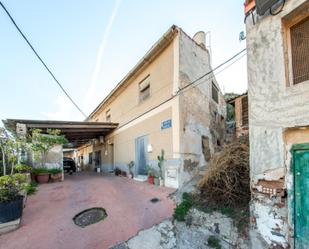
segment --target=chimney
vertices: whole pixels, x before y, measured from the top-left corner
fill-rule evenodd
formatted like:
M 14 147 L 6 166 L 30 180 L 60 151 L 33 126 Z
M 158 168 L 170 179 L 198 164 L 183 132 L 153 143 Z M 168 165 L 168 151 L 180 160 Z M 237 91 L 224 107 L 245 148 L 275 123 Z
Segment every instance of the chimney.
M 201 31 L 197 32 L 193 37 L 193 40 L 198 44 L 204 48 L 206 48 L 205 44 L 206 40 L 206 37 L 205 32 Z

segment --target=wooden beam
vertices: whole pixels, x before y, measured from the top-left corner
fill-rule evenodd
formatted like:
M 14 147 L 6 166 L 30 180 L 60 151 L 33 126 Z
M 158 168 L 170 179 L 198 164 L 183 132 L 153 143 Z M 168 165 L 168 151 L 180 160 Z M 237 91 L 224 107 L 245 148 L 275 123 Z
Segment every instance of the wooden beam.
M 86 124 L 82 125 L 83 124 L 79 125 L 61 124 L 26 124 L 27 128 L 39 128 L 46 129 L 50 128 L 55 129 L 73 129 L 75 128 L 80 129 L 95 128 L 102 129 L 114 129 L 118 126 L 116 125 L 93 125 L 95 124 L 90 125 Z

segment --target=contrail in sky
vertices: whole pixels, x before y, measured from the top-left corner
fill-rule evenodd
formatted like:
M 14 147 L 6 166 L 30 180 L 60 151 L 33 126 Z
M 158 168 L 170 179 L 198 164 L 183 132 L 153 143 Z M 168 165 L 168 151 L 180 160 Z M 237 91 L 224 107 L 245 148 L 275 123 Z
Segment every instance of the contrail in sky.
M 104 32 L 102 41 L 100 45 L 96 59 L 96 62 L 94 70 L 92 76 L 91 83 L 86 94 L 84 101 L 84 106 L 87 111 L 87 106 L 89 109 L 92 100 L 95 93 L 97 82 L 100 72 L 101 66 L 102 68 L 103 54 L 104 54 L 108 38 L 109 38 L 110 32 L 113 25 L 114 21 L 115 18 L 122 0 L 116 0 L 115 5 Z

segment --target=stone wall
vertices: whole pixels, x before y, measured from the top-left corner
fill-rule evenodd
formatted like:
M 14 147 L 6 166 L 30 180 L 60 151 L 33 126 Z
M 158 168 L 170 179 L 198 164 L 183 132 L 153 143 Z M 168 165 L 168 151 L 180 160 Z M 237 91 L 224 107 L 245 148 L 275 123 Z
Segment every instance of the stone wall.
M 293 234 L 294 226 L 292 222 L 292 209 L 293 203 L 292 178 L 289 147 L 285 140 L 285 131 L 299 127 L 305 127 L 309 125 L 309 81 L 295 85 L 291 84 L 289 79 L 290 71 L 288 64 L 289 59 L 288 52 L 288 24 L 291 17 L 308 11 L 308 1 L 302 0 L 286 1 L 284 8 L 278 15 L 269 15 L 259 16 L 254 12 L 254 23 L 250 15 L 246 20 L 247 34 L 248 78 L 250 153 L 250 172 L 252 192 L 251 206 L 253 231 L 251 237 L 260 238 L 261 244 L 257 243 L 255 248 L 265 248 L 264 241 L 268 246 L 293 247 Z M 305 136 L 302 142 L 309 142 L 309 137 Z M 296 139 L 292 143 L 297 143 Z
M 185 222 L 179 222 L 171 220 L 166 220 L 159 224 L 149 229 L 141 231 L 134 237 L 127 241 L 113 247 L 110 249 L 189 249 L 206 249 L 215 248 L 209 244 L 210 238 L 215 239 L 222 249 L 238 248 L 239 249 L 255 248 L 250 246 L 246 238 L 239 234 L 237 228 L 235 227 L 232 219 L 220 213 L 215 212 L 210 214 L 204 213 L 193 208 L 188 214 Z
M 184 185 L 188 182 L 196 175 L 200 168 L 205 167 L 211 156 L 224 142 L 225 130 L 226 103 L 214 76 L 211 72 L 210 74 L 196 82 L 194 86 L 189 87 L 182 92 L 179 97 L 180 115 L 180 142 L 181 170 L 180 185 Z M 195 43 L 188 35 L 181 31 L 179 38 L 179 88 L 183 88 L 203 75 L 211 71 L 210 58 L 209 51 Z M 217 104 L 213 99 L 211 91 L 213 83 L 219 91 L 218 92 L 219 100 Z

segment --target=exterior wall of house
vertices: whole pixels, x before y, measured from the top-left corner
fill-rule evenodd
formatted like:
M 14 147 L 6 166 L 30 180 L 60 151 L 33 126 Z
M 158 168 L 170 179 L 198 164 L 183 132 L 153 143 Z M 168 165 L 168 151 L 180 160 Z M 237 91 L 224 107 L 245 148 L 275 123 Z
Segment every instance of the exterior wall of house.
M 78 149 L 77 155 L 78 157 L 82 156 L 83 158 L 83 160 L 81 160 L 80 165 L 79 165 L 82 171 L 93 171 L 94 169 L 94 162 L 90 163 L 89 160 L 89 153 L 90 153 L 94 152 L 92 143 L 88 143 L 90 144 L 83 146 L 79 148 Z
M 225 122 L 225 102 L 219 90 L 219 104 L 215 103 L 211 97 L 212 81 L 219 88 L 213 76 L 201 80 L 202 84 L 181 94 L 177 94 L 179 89 L 207 72 L 211 70 L 208 50 L 202 48 L 194 41 L 179 29 L 177 34 L 166 48 L 153 60 L 147 66 L 143 68 L 108 100 L 91 116 L 90 121 L 106 121 L 106 112 L 111 114 L 111 122 L 119 123 L 119 127 L 105 138 L 104 143 L 95 142 L 86 150 L 94 151 L 101 150 L 102 171 L 108 171 L 116 167 L 122 170 L 128 170 L 129 161 L 136 161 L 135 144 L 136 138 L 147 135 L 148 145 L 150 150 L 147 155 L 149 164 L 157 170 L 157 158 L 163 148 L 165 153 L 164 172 L 165 186 L 178 188 L 190 180 L 201 166 L 205 166 L 211 155 L 224 140 Z M 139 103 L 139 85 L 146 77 L 150 77 L 150 97 L 143 102 Z M 161 126 L 164 121 L 171 121 L 171 125 L 163 130 Z M 88 158 L 84 156 L 84 160 L 86 163 Z
M 130 161 L 135 161 L 135 139 L 142 136 L 148 136 L 148 144 L 151 148 L 147 155 L 148 159 L 148 163 L 156 169 L 157 163 L 157 158 L 163 148 L 165 153 L 166 165 L 176 165 L 178 160 L 174 160 L 173 147 L 173 133 L 174 125 L 173 114 L 174 102 L 170 101 L 156 108 L 154 108 L 168 99 L 172 96 L 174 79 L 174 47 L 177 40 L 176 37 L 157 57 L 145 67 L 132 79 L 125 83 L 123 89 L 118 92 L 112 99 L 108 101 L 91 117 L 90 121 L 106 121 L 106 112 L 109 111 L 111 118 L 111 122 L 119 123 L 119 127 L 113 132 L 105 137 L 105 142 L 94 141 L 92 145 L 86 147 L 79 151 L 79 155 L 84 154 L 84 161 L 87 166 L 88 162 L 88 153 L 92 151 L 101 151 L 101 169 L 105 172 L 118 168 L 124 171 L 128 171 L 128 165 Z M 144 101 L 139 102 L 139 83 L 143 81 L 146 77 L 150 77 L 150 97 Z M 172 128 L 161 129 L 161 123 L 166 120 L 172 120 Z M 173 182 L 171 186 L 177 187 Z
M 171 97 L 173 84 L 173 66 L 174 56 L 173 43 L 171 43 L 161 54 L 146 67 L 139 72 L 135 77 L 125 84 L 126 85 L 112 99 L 102 106 L 102 107 L 91 119 L 91 121 L 97 121 L 106 122 L 106 111 L 110 110 L 111 118 L 111 122 L 118 123 L 120 127 L 129 121 L 156 106 Z M 150 77 L 150 97 L 141 103 L 139 100 L 139 83 L 148 76 Z
M 181 161 L 181 175 L 180 184 L 182 185 L 191 180 L 198 172 L 201 167 L 206 166 L 211 156 L 220 145 L 224 143 L 225 129 L 226 107 L 225 101 L 219 87 L 213 74 L 211 74 L 198 81 L 194 87 L 188 87 L 179 95 L 180 123 L 180 147 L 179 149 Z M 197 44 L 189 37 L 185 33 L 181 33 L 179 45 L 179 87 L 182 88 L 211 70 L 210 60 L 210 56 L 208 51 Z M 212 99 L 212 83 L 215 84 L 218 90 L 219 104 Z
M 247 98 L 247 94 L 243 96 L 239 97 L 234 100 L 235 115 L 236 133 L 236 137 L 239 137 L 250 134 L 249 133 L 248 126 L 248 124 L 243 124 L 243 115 L 248 115 L 248 106 L 243 106 L 243 102 L 242 100 L 243 98 Z
M 62 168 L 63 166 L 63 160 L 62 145 L 57 145 L 50 149 L 50 150 L 47 155 L 46 160 L 45 167 L 50 169 L 51 168 Z M 40 155 L 35 153 L 29 152 L 29 164 L 30 164 L 34 167 L 39 167 L 43 166 L 41 164 Z
M 254 14 L 256 23 L 254 24 L 250 16 L 246 19 L 247 35 L 247 40 L 249 96 L 249 123 L 250 145 L 250 170 L 252 193 L 251 210 L 252 224 L 255 229 L 251 233 L 251 238 L 263 238 L 254 240 L 255 248 L 267 248 L 263 243 L 293 248 L 293 184 L 293 175 L 291 169 L 291 156 L 290 149 L 293 144 L 309 142 L 308 126 L 309 122 L 309 82 L 305 82 L 295 85 L 290 84 L 289 77 L 290 73 L 289 66 L 289 45 L 286 26 L 292 16 L 308 13 L 309 7 L 301 4 L 309 1 L 302 0 L 286 1 L 282 12 L 274 16 L 266 14 L 261 18 Z

